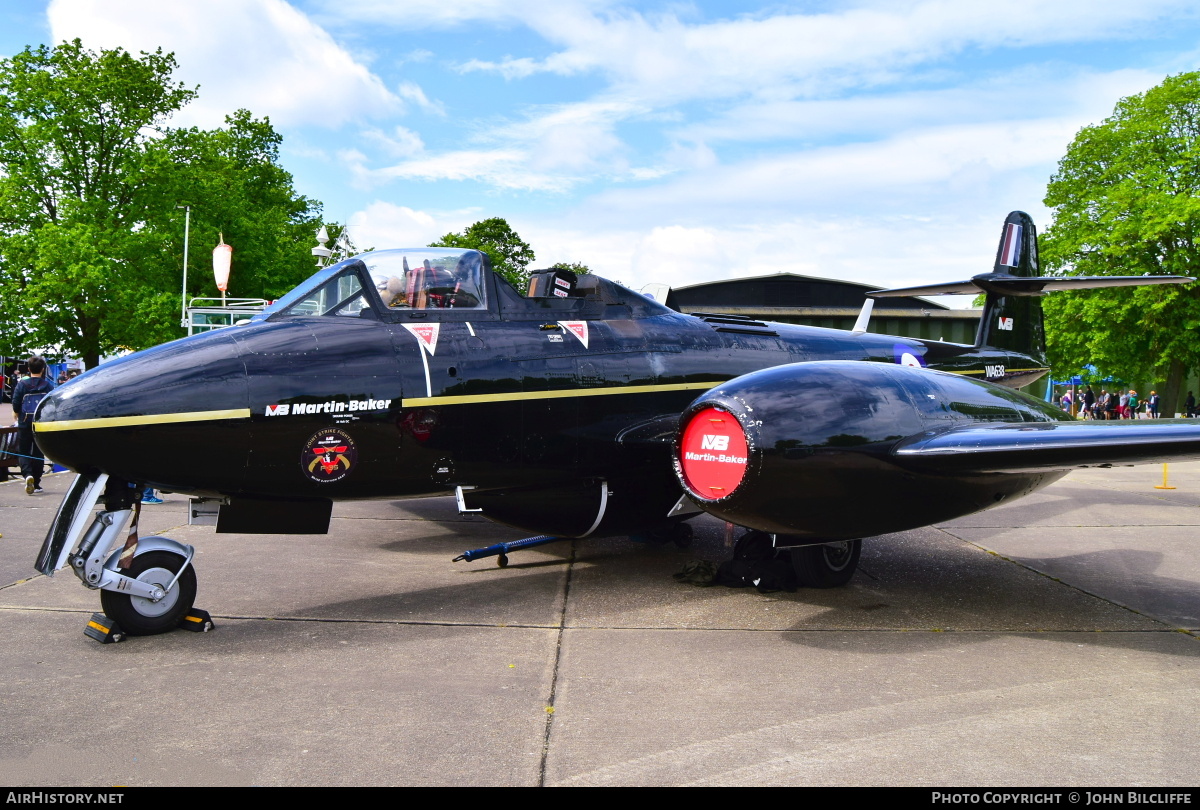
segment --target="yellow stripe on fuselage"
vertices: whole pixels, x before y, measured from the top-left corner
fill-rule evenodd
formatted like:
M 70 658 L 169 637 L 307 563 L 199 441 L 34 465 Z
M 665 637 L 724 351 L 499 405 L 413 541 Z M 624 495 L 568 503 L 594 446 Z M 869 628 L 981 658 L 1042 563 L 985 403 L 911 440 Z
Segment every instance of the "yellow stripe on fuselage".
M 447 405 L 502 402 L 578 397 L 600 396 L 624 394 L 655 393 L 691 390 L 707 390 L 720 385 L 725 381 L 708 382 L 593 388 L 579 388 L 539 391 L 453 396 L 440 396 L 402 399 L 402 407 L 423 407 L 435 405 Z
M 247 407 L 236 409 L 132 416 L 53 421 L 46 422 L 42 421 L 35 422 L 34 426 L 35 432 L 45 432 L 148 425 L 250 418 L 251 412 Z
M 425 397 L 402 399 L 401 408 L 556 399 L 562 398 L 709 390 L 727 381 L 703 382 L 587 388 L 578 388 L 486 394 Z M 137 426 L 250 418 L 252 412 L 247 408 L 223 410 L 54 421 L 34 423 L 35 432 L 45 432 Z M 1028 373 L 1047 369 L 1009 369 L 1008 373 Z M 978 375 L 986 373 L 981 370 L 951 372 L 963 375 Z

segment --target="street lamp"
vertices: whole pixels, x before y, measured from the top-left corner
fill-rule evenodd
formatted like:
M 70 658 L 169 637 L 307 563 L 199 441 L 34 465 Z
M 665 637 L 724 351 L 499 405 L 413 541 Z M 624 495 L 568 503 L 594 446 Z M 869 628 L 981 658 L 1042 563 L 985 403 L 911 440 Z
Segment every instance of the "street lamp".
M 331 249 L 325 246 L 329 240 L 328 232 L 324 224 L 318 229 L 316 237 L 319 245 L 311 249 L 311 253 L 316 259 L 316 263 L 317 267 L 323 267 L 327 265 L 333 253 Z
M 316 236 L 318 245 L 310 250 L 316 261 L 316 267 L 325 267 L 349 257 L 353 247 L 347 234 L 347 230 L 344 226 L 332 248 L 327 247 L 329 236 L 326 226 L 322 225 L 317 232 Z
M 187 305 L 187 265 L 189 241 L 190 219 L 190 205 L 177 205 L 175 209 L 181 209 L 185 210 L 185 236 L 183 258 L 183 282 L 181 300 L 181 319 L 180 324 L 181 328 L 188 328 Z

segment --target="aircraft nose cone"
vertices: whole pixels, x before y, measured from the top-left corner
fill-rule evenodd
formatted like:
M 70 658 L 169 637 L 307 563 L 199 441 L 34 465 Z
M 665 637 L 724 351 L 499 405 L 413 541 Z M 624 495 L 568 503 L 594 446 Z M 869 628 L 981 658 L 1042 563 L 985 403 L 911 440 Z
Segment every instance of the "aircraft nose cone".
M 225 449 L 224 472 L 215 478 L 229 478 L 229 470 L 243 471 L 247 443 L 234 434 L 247 428 L 249 417 L 246 375 L 235 342 L 229 336 L 214 332 L 176 341 L 106 363 L 54 391 L 42 401 L 35 423 L 36 440 L 47 458 L 90 476 L 102 472 L 131 481 L 169 488 L 173 471 L 213 467 L 202 460 L 205 455 L 213 456 Z M 188 476 L 189 483 L 211 484 L 214 476 Z

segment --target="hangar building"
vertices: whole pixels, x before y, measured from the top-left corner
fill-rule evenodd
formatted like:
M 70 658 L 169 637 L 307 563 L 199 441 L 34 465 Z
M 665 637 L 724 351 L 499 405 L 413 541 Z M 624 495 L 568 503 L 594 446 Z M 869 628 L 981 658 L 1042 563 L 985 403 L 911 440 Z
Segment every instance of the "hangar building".
M 750 318 L 849 330 L 853 327 L 863 305 L 866 293 L 883 288 L 851 282 L 781 273 L 772 275 L 710 282 L 670 290 L 665 301 L 666 305 L 685 313 L 705 313 L 746 316 Z M 920 297 L 878 299 L 875 304 L 869 327 L 871 332 L 968 344 L 974 343 L 982 309 L 953 309 Z

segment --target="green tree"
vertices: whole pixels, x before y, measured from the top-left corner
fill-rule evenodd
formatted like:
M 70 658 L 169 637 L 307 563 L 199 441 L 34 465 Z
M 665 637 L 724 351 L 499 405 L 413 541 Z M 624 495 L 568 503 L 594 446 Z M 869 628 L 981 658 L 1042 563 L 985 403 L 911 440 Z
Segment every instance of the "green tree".
M 176 209 L 181 203 L 192 206 L 189 254 L 189 296 L 218 296 L 211 272 L 211 252 L 221 238 L 234 247 L 229 293 L 235 297 L 277 299 L 317 269 L 311 253 L 319 223 L 320 204 L 294 193 L 291 175 L 277 164 L 281 138 L 266 120 L 254 119 L 245 109 L 226 118 L 226 126 L 215 130 L 176 129 L 148 147 L 145 161 L 148 178 L 158 190 L 157 205 L 148 213 L 150 229 L 159 236 L 142 265 L 160 271 L 154 285 L 167 293 L 163 318 L 157 319 L 158 334 L 134 342 L 147 345 L 178 336 L 167 310 L 179 311 L 178 289 L 183 243 L 183 212 Z M 340 231 L 331 228 L 334 240 Z
M 570 271 L 578 275 L 587 274 L 591 272 L 587 266 L 579 262 L 558 262 L 550 266 L 550 269 L 557 269 Z
M 1079 131 L 1049 184 L 1045 201 L 1055 218 L 1041 239 L 1043 265 L 1054 274 L 1087 275 L 1200 274 L 1200 72 L 1170 77 L 1150 91 L 1120 100 L 1109 119 Z M 1190 284 L 1056 293 L 1045 300 L 1050 361 L 1059 372 L 1071 372 L 1090 362 L 1121 378 L 1146 381 L 1166 380 L 1162 409 L 1169 414 L 1178 408 L 1182 384 L 1189 371 L 1200 367 L 1200 345 L 1195 338 L 1200 322 L 1200 285 Z
M 311 249 L 320 205 L 294 194 L 290 176 L 277 165 L 279 138 L 268 122 L 241 110 L 227 119 L 227 127 L 209 131 L 168 127 L 169 118 L 197 93 L 170 79 L 176 65 L 173 56 L 157 51 L 136 57 L 120 49 L 93 53 L 77 40 L 51 48 L 39 45 L 0 62 L 0 348 L 6 353 L 56 347 L 94 367 L 101 355 L 122 347 L 141 348 L 185 334 L 178 323 L 184 223 L 178 204 L 192 205 L 189 295 L 217 293 L 206 268 L 219 230 L 235 248 L 231 292 L 238 297 L 276 297 L 312 271 Z
M 494 217 L 471 224 L 461 233 L 447 233 L 435 246 L 444 246 L 475 249 L 486 253 L 491 261 L 493 269 L 520 291 L 524 291 L 528 286 L 530 274 L 526 268 L 535 258 L 534 251 L 509 225 L 503 218 Z

